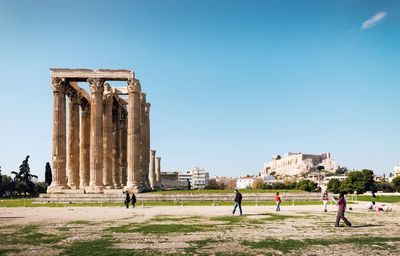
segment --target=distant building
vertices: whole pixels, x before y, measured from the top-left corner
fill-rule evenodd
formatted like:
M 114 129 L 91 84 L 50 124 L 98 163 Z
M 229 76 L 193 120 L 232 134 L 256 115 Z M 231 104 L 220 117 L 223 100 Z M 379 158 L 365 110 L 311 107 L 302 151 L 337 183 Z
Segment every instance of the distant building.
M 188 182 L 186 181 L 181 181 L 178 179 L 179 173 L 177 172 L 161 172 L 161 182 L 160 187 L 163 189 L 188 189 Z
M 263 179 L 264 183 L 268 184 L 272 184 L 277 182 L 276 178 L 274 176 L 270 175 L 266 175 L 261 177 Z
M 393 170 L 393 175 L 394 179 L 395 177 L 399 177 L 400 175 L 400 166 L 395 166 Z
M 240 177 L 236 179 L 236 188 L 238 189 L 242 189 L 251 188 L 253 183 L 255 179 L 255 177 Z
M 209 183 L 209 173 L 203 169 L 202 169 L 198 167 L 194 167 L 193 169 L 185 172 L 180 172 L 178 178 L 179 181 L 184 181 L 188 182 L 189 180 L 191 187 L 191 189 L 204 189 Z

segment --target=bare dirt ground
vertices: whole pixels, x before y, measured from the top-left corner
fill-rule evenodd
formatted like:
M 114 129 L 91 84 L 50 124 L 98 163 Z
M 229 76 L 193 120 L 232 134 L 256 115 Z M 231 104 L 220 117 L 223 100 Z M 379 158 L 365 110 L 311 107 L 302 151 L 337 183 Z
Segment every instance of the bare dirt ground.
M 350 228 L 343 226 L 335 229 L 336 206 L 330 206 L 327 213 L 322 212 L 322 205 L 302 206 L 284 206 L 279 214 L 270 206 L 243 206 L 244 217 L 232 216 L 232 207 L 218 206 L 167 206 L 141 207 L 126 209 L 122 207 L 77 207 L 55 208 L 42 207 L 32 208 L 0 208 L 0 255 L 165 255 L 322 255 L 326 254 L 349 255 L 400 255 L 400 205 L 392 204 L 393 211 L 377 213 L 366 211 L 364 203 L 351 205 L 352 209 L 345 213 L 354 226 Z M 98 247 L 90 249 L 93 244 Z

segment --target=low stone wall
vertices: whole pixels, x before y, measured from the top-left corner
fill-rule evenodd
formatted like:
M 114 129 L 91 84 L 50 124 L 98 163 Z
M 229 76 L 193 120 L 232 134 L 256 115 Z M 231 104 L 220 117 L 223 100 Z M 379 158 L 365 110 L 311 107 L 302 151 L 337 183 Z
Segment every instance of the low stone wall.
M 113 202 L 121 202 L 125 199 L 125 194 L 121 192 L 122 193 L 98 194 L 40 194 L 39 198 L 34 199 L 36 203 L 63 202 L 79 203 L 80 202 L 95 203 L 104 202 L 102 203 Z M 137 200 L 139 202 L 154 202 L 177 201 L 207 201 L 214 202 L 233 202 L 234 195 L 233 194 L 190 194 L 190 192 L 186 194 L 169 194 L 147 193 L 136 194 Z M 280 195 L 282 201 L 315 201 L 322 200 L 322 193 L 281 193 Z M 274 201 L 275 193 L 243 193 L 243 201 L 261 202 L 262 201 Z

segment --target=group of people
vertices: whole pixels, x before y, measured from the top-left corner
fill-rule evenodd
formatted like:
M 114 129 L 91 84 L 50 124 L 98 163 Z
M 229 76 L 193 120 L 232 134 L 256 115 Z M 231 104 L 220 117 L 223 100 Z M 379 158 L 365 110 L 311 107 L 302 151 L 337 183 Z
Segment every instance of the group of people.
M 376 211 L 378 213 L 382 211 L 384 211 L 389 212 L 393 210 L 387 205 L 385 204 L 377 204 L 373 201 L 367 204 L 367 209 L 371 211 Z
M 346 203 L 345 194 L 342 192 L 339 193 L 339 198 L 335 197 L 333 198 L 338 207 L 338 212 L 335 224 L 336 227 L 339 227 L 340 220 L 343 220 L 346 225 L 350 227 L 352 225 L 344 215 L 346 210 Z M 242 215 L 242 206 L 241 208 L 242 197 L 241 193 L 237 190 L 235 190 L 234 207 L 232 214 L 235 214 L 237 208 L 239 208 L 240 215 Z M 279 192 L 276 192 L 275 197 L 275 202 L 276 206 L 275 210 L 278 212 L 280 211 L 281 199 Z M 324 207 L 324 212 L 327 212 L 327 207 L 329 199 L 328 193 L 325 191 L 322 198 L 323 203 Z
M 136 197 L 134 193 L 133 192 L 131 197 L 128 191 L 126 191 L 125 194 L 125 198 L 124 202 L 126 206 L 126 208 L 130 208 L 129 207 L 130 202 L 132 202 L 132 208 L 135 208 L 136 201 Z
M 339 227 L 340 220 L 343 220 L 346 225 L 350 227 L 352 225 L 345 216 L 346 207 L 346 203 L 345 194 L 341 191 L 338 198 L 333 196 L 333 200 L 338 207 L 338 211 L 335 224 L 336 227 Z M 241 216 L 243 214 L 241 205 L 242 201 L 242 195 L 236 188 L 235 192 L 234 203 L 234 208 L 232 212 L 233 216 L 235 214 L 237 207 Z M 382 211 L 391 211 L 390 207 L 384 204 L 379 206 L 374 203 L 376 202 L 372 202 L 367 205 L 368 210 L 376 210 L 377 212 Z M 132 207 L 135 208 L 136 201 L 136 197 L 133 192 L 131 197 L 127 190 L 125 193 L 125 198 L 124 202 L 127 208 L 129 208 L 129 204 L 132 203 Z M 324 212 L 327 212 L 327 207 L 329 200 L 328 192 L 326 190 L 322 196 L 322 200 L 324 208 Z M 280 213 L 281 197 L 277 191 L 274 198 L 276 206 L 275 210 Z
M 237 208 L 239 208 L 240 215 L 242 215 L 242 210 L 241 205 L 242 199 L 242 195 L 236 188 L 235 192 L 235 196 L 234 201 L 235 202 L 234 207 L 232 214 L 234 215 L 236 211 Z M 276 206 L 276 211 L 280 211 L 281 198 L 280 197 L 279 192 L 276 192 L 275 198 Z

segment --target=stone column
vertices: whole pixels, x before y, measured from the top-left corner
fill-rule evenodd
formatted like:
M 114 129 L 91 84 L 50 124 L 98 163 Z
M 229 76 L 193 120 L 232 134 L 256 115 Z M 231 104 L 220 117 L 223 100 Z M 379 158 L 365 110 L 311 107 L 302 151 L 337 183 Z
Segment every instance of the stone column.
M 112 115 L 113 133 L 113 147 L 112 151 L 113 173 L 113 184 L 115 188 L 121 188 L 120 166 L 120 108 L 119 104 L 115 100 L 114 102 Z
M 90 171 L 90 103 L 85 100 L 81 104 L 81 128 L 80 151 L 80 188 L 83 189 L 89 185 Z
M 79 177 L 79 125 L 79 113 L 78 94 L 76 90 L 69 86 L 68 86 L 66 91 L 68 96 L 68 115 L 69 113 L 68 122 L 68 145 L 67 150 L 68 154 L 67 161 L 68 186 L 72 189 L 78 189 L 80 184 Z
M 125 109 L 120 109 L 120 169 L 121 185 L 126 186 L 127 182 L 127 114 Z
M 89 79 L 91 95 L 91 116 L 90 157 L 90 187 L 88 188 L 88 192 L 95 193 L 100 193 L 104 190 L 103 181 L 103 101 L 104 81 L 100 79 Z
M 64 189 L 68 189 L 66 181 L 66 119 L 65 94 L 65 84 L 63 79 L 57 78 L 52 78 L 53 100 L 53 118 L 52 153 L 52 182 L 47 189 L 48 193 L 55 193 L 60 192 Z
M 127 161 L 128 165 L 127 172 L 127 184 L 125 189 L 128 190 L 139 191 L 140 187 L 140 134 L 140 92 L 141 88 L 138 80 L 129 80 L 128 83 L 128 134 L 127 157 Z
M 156 185 L 155 174 L 155 157 L 156 151 L 154 150 L 150 150 L 150 165 L 149 178 L 150 186 L 153 190 L 154 189 Z
M 159 185 L 160 187 L 161 183 L 161 157 L 156 157 L 156 181 L 157 185 Z
M 110 189 L 114 187 L 113 182 L 113 164 L 112 160 L 113 152 L 113 126 L 112 119 L 113 99 L 113 95 L 111 90 L 111 86 L 105 82 L 104 87 L 104 93 L 103 100 L 104 104 L 103 127 L 103 142 L 104 156 L 103 161 L 104 159 L 103 174 L 103 182 L 106 189 Z
M 144 148 L 145 140 L 145 111 L 146 99 L 146 95 L 145 93 L 141 93 L 140 102 L 140 151 L 140 159 L 141 175 L 140 173 L 141 178 L 140 182 L 142 187 L 146 190 L 146 179 L 147 173 L 145 168 L 145 164 L 147 152 L 145 152 L 145 146 Z
M 149 175 L 149 170 L 150 156 L 149 151 L 150 153 L 150 121 L 149 117 L 150 111 L 150 103 L 146 103 L 145 106 L 145 121 L 144 126 L 145 130 L 144 137 L 144 149 L 145 155 L 144 153 L 145 161 L 145 167 L 144 169 L 146 173 L 146 182 L 148 187 L 152 187 L 150 186 Z

